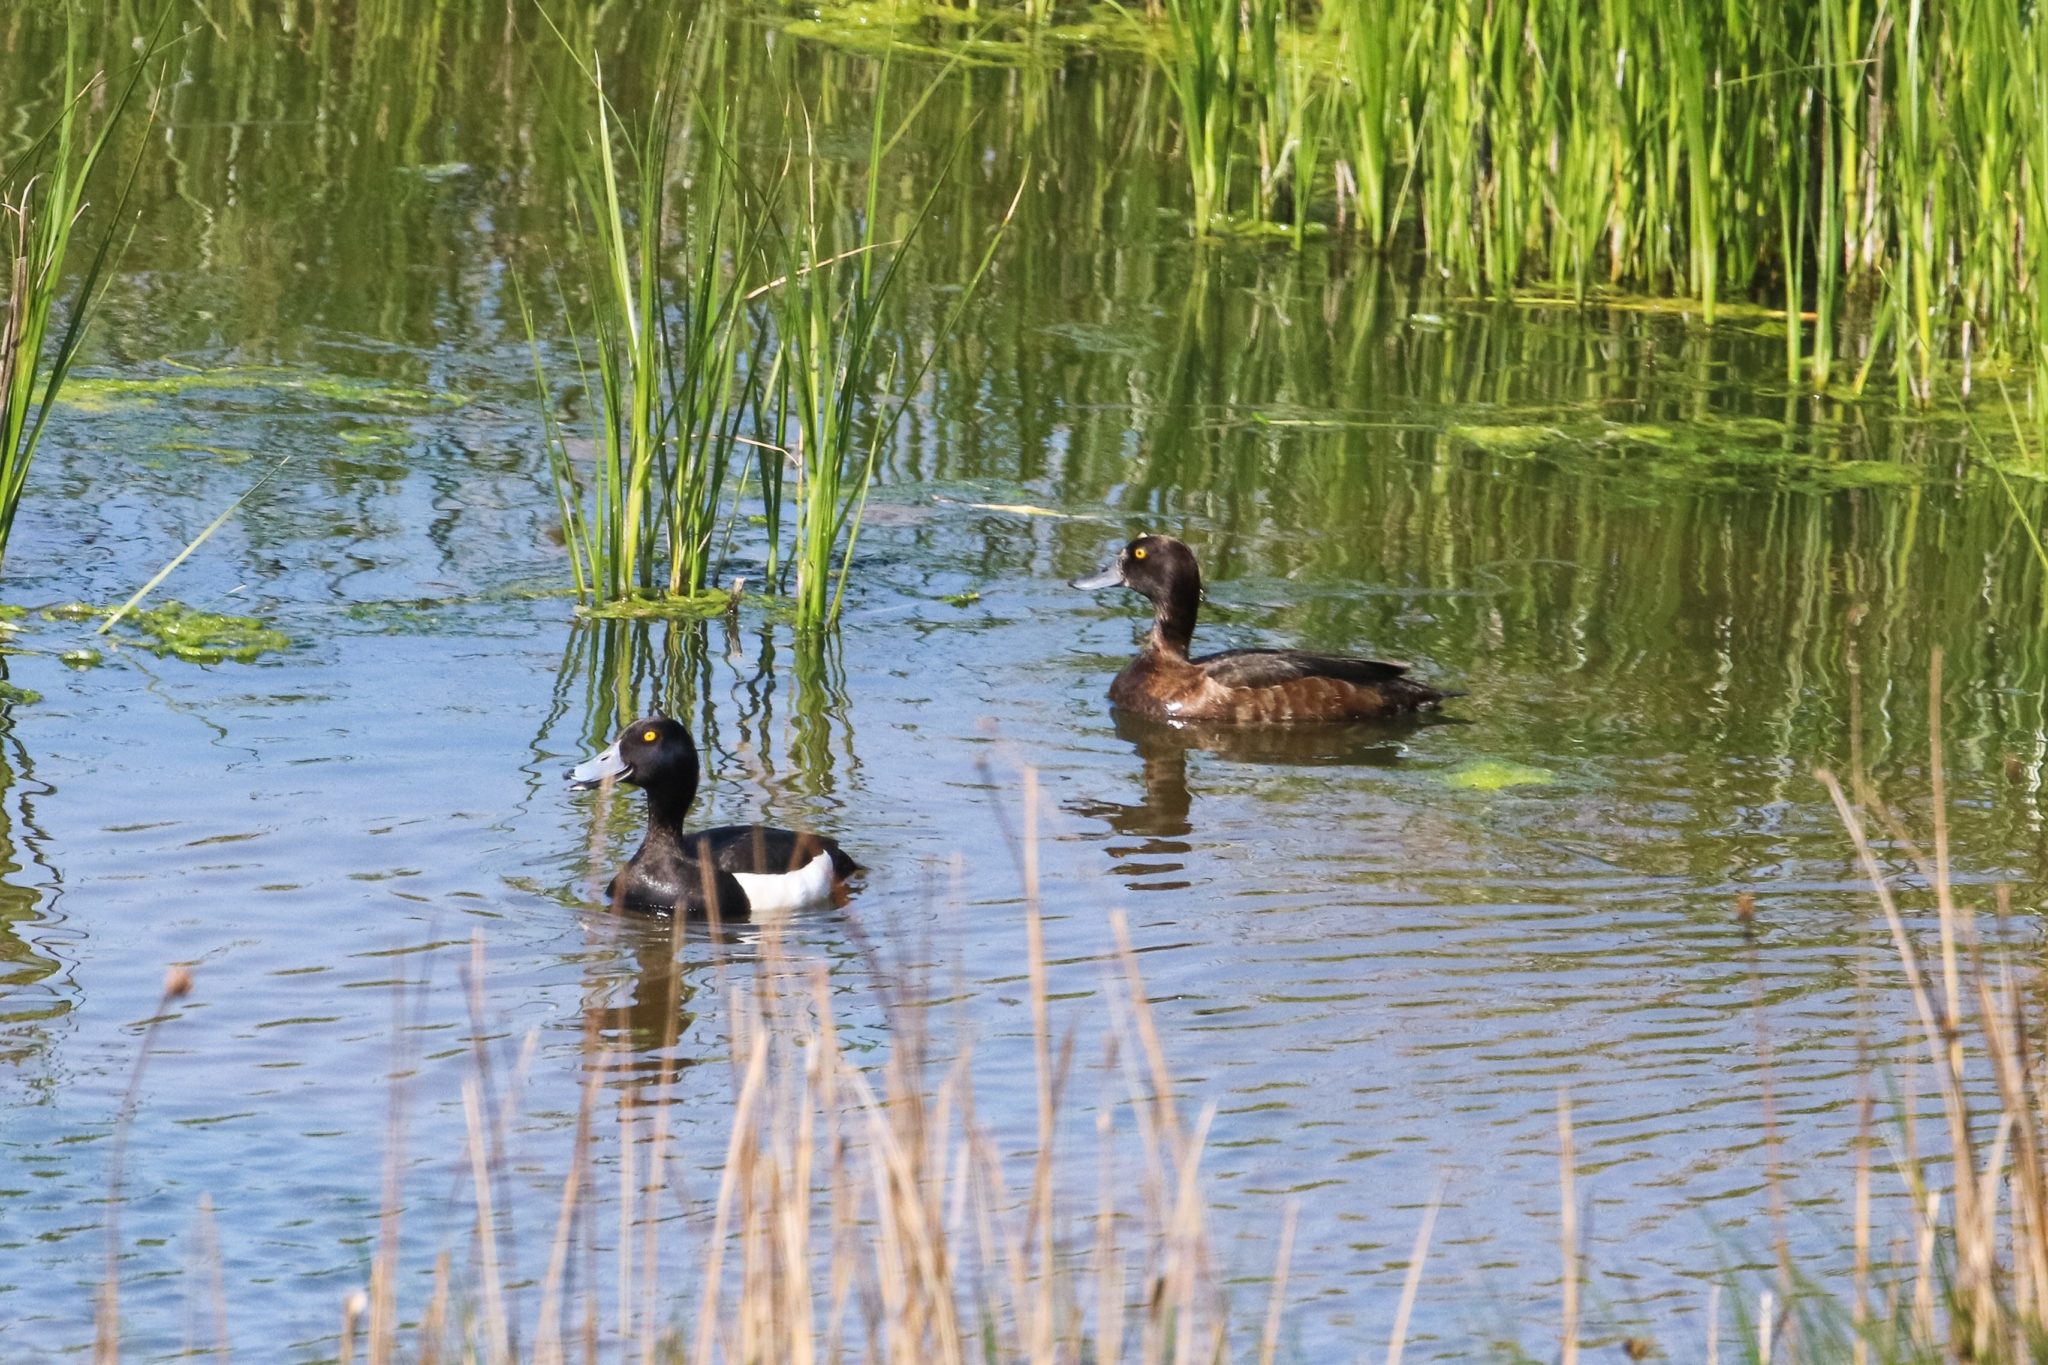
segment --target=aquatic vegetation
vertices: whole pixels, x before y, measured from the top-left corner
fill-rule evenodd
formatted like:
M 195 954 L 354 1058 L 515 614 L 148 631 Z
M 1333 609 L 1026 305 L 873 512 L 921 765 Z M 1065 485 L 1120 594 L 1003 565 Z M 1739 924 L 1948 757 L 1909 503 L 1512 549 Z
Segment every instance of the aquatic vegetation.
M 1157 51 L 1157 60 L 1171 90 L 1179 117 L 1193 197 L 1194 221 L 1198 231 L 1208 232 L 1228 209 L 1231 174 L 1242 123 L 1240 76 L 1246 44 L 1246 28 L 1255 13 L 1263 29 L 1270 29 L 1277 6 L 1264 0 L 1254 10 L 1240 7 L 1236 0 L 1164 0 L 1163 8 L 1168 24 L 1169 42 Z
M 1740 304 L 1768 303 L 1780 324 L 1786 378 L 1822 392 L 1839 385 L 1858 392 L 1887 371 L 1901 400 L 1928 405 L 1943 382 L 1966 394 L 1988 365 L 2017 364 L 2033 386 L 2037 419 L 2048 413 L 2048 100 L 2048 20 L 2038 10 L 1983 0 L 1906 10 L 1854 0 L 1756 8 L 1635 0 L 1592 8 L 1562 0 L 1482 5 L 1466 0 L 1328 0 L 1298 16 L 1264 0 L 1168 0 L 1151 10 L 1165 31 L 1130 23 L 1166 80 L 1196 232 L 1282 224 L 1299 242 L 1319 198 L 1340 224 L 1390 252 L 1414 252 L 1457 287 L 1501 296 L 1552 289 L 1582 303 L 1611 288 L 1684 295 L 1712 325 Z
M 286 635 L 254 617 L 204 611 L 171 599 L 154 608 L 133 613 L 128 618 L 141 637 L 143 646 L 160 655 L 196 663 L 253 662 L 266 654 L 287 650 L 292 643 Z
M 1550 769 L 1504 760 L 1474 760 L 1465 763 L 1445 774 L 1442 779 L 1444 785 L 1453 789 L 1492 792 L 1523 786 L 1552 784 L 1557 775 Z
M 589 84 L 589 154 L 576 162 L 588 266 L 589 347 L 576 337 L 577 368 L 595 372 L 602 411 L 593 484 L 586 494 L 556 420 L 530 311 L 521 297 L 543 409 L 548 457 L 579 595 L 610 602 L 660 582 L 670 594 L 693 595 L 706 587 L 724 481 L 738 447 L 742 406 L 734 400 L 750 326 L 744 300 L 757 275 L 760 211 L 746 202 L 723 140 L 722 104 L 713 104 L 693 142 L 683 139 L 684 111 L 702 75 L 687 59 L 671 26 L 644 114 L 634 121 L 619 117 L 595 57 L 575 57 Z M 680 262 L 670 245 L 670 182 L 678 156 L 700 150 L 682 213 Z M 666 275 L 673 263 L 682 267 L 680 284 L 672 287 Z
M 821 168 L 810 111 L 797 109 L 783 168 L 801 163 L 801 175 L 756 176 L 738 164 L 727 138 L 728 106 L 700 103 L 686 139 L 679 112 L 686 95 L 700 84 L 719 84 L 696 63 L 667 58 L 644 124 L 633 137 L 620 132 L 594 64 L 596 155 L 581 184 L 593 223 L 592 349 L 603 413 L 594 484 L 587 494 L 554 414 L 532 314 L 523 310 L 543 404 L 548 456 L 578 592 L 596 611 L 699 615 L 708 600 L 726 608 L 722 593 L 708 599 L 722 513 L 728 545 L 749 472 L 763 510 L 766 585 L 782 582 L 784 504 L 794 506 L 793 600 L 800 625 L 829 624 L 841 610 L 866 500 L 883 444 L 993 256 L 1006 215 L 923 357 L 907 354 L 884 327 L 905 250 L 919 233 L 946 173 L 942 168 L 909 221 L 884 241 L 881 191 L 889 148 L 887 62 L 877 78 L 866 160 L 856 195 Z M 693 155 L 683 226 L 672 237 L 666 186 L 672 160 Z M 627 150 L 628 175 L 612 150 L 615 139 Z M 623 208 L 622 180 L 635 201 L 630 215 Z M 665 281 L 672 270 L 683 280 L 674 296 Z
M 202 610 L 171 598 L 147 610 L 133 610 L 134 600 L 123 608 L 110 608 L 79 601 L 42 608 L 36 615 L 52 624 L 99 620 L 95 635 L 106 636 L 117 625 L 126 625 L 127 631 L 109 638 L 134 643 L 159 655 L 196 663 L 253 662 L 265 655 L 291 648 L 290 637 L 257 618 Z M 104 661 L 99 649 L 77 645 L 58 654 L 61 661 L 72 667 L 93 667 Z
M 0 215 L 11 227 L 12 244 L 4 253 L 8 274 L 4 311 L 0 316 L 0 562 L 4 557 L 35 453 L 106 288 L 109 268 L 125 241 L 120 224 L 140 160 L 133 162 L 112 207 L 95 230 L 90 259 L 72 288 L 60 318 L 58 303 L 67 291 L 67 262 L 110 138 L 138 93 L 153 45 L 109 95 L 104 75 L 81 81 L 76 27 L 69 30 L 62 84 L 65 96 L 55 123 L 0 172 Z M 95 131 L 85 127 L 86 114 L 99 97 L 107 100 Z
M 270 404 L 280 395 L 303 394 L 318 400 L 319 409 L 361 408 L 398 413 L 426 413 L 466 405 L 469 396 L 451 391 L 426 389 L 361 378 L 342 377 L 277 366 L 228 366 L 207 368 L 182 367 L 154 375 L 83 375 L 70 378 L 60 401 L 89 412 L 112 411 L 125 405 L 210 392 Z M 372 431 L 344 433 L 343 440 L 379 440 L 377 433 Z
M 892 437 L 936 357 L 955 331 L 995 257 L 1026 190 L 1021 183 L 953 293 L 952 303 L 918 355 L 883 329 L 885 310 L 902 287 L 900 270 L 908 248 L 928 222 L 951 167 L 950 158 L 889 243 L 879 239 L 886 154 L 899 135 L 885 137 L 887 64 L 876 89 L 860 200 L 821 214 L 827 195 L 817 178 L 815 157 L 807 161 L 794 224 L 778 223 L 783 271 L 773 290 L 778 358 L 771 385 L 777 430 L 793 448 L 797 467 L 794 594 L 797 623 L 807 627 L 832 624 L 839 617 L 868 498 L 884 443 Z M 826 224 L 849 220 L 859 223 L 854 233 L 834 236 Z M 763 494 L 772 497 L 769 459 L 763 450 Z M 911 118 L 923 107 L 935 84 L 912 106 Z
M 98 634 L 104 635 L 138 607 L 141 602 L 232 517 L 239 508 L 273 479 L 294 458 L 288 454 L 227 506 L 124 602 L 110 613 L 97 629 Z M 242 618 L 219 618 L 226 621 L 238 620 Z
M 635 593 L 613 600 L 591 604 L 583 613 L 595 620 L 703 620 L 715 618 L 735 609 L 740 598 L 730 591 L 720 590 L 685 595 L 651 592 Z M 768 605 L 769 614 L 775 614 L 773 605 Z M 774 599 L 764 599 L 764 603 L 772 603 Z
M 879 452 L 896 423 L 874 418 L 868 410 L 878 401 L 886 403 L 904 368 L 904 356 L 889 347 L 882 312 L 898 277 L 903 245 L 916 236 L 930 210 L 929 196 L 902 237 L 892 244 L 880 241 L 877 206 L 884 169 L 884 99 L 877 91 L 857 233 L 849 243 L 831 236 L 833 226 L 855 216 L 850 206 L 822 205 L 814 145 L 808 147 L 793 224 L 777 224 L 783 270 L 771 293 L 780 357 L 770 389 L 782 446 L 793 451 L 796 460 L 795 595 L 799 623 L 820 626 L 838 617 Z M 763 493 L 772 498 L 782 479 L 779 459 L 773 471 L 763 465 Z
M 1448 434 L 1492 452 L 1516 454 L 1527 453 L 1565 441 L 1565 434 L 1557 429 L 1539 425 L 1510 423 L 1504 424 L 1460 423 L 1448 427 Z

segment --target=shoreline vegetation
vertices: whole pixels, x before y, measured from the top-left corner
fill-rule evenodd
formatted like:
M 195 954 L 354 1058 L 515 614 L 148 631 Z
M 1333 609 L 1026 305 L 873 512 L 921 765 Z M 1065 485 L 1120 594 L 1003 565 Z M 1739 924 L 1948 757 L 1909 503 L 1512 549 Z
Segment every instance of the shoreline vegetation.
M 886 1058 L 848 1047 L 834 1015 L 839 983 L 823 964 L 800 961 L 775 925 L 760 926 L 757 957 L 738 966 L 719 953 L 719 930 L 671 921 L 670 957 L 710 946 L 730 1043 L 731 1120 L 721 1157 L 685 1156 L 670 1125 L 685 988 L 672 972 L 660 1038 L 601 1008 L 585 1019 L 581 1096 L 550 1234 L 518 1252 L 504 1199 L 523 1060 L 493 1060 L 479 1018 L 473 1076 L 462 1085 L 469 1140 L 450 1171 L 472 1205 L 467 1247 L 440 1247 L 430 1275 L 404 1266 L 407 1062 L 393 1070 L 384 1182 L 366 1283 L 339 1305 L 339 1361 L 893 1360 L 1143 1363 L 1290 1359 L 1287 1290 L 1296 1208 L 1276 1195 L 1213 1212 L 1202 1163 L 1215 1104 L 1179 1084 L 1122 913 L 1111 913 L 1099 1062 L 1078 1055 L 1084 1031 L 1050 991 L 1036 879 L 1036 774 L 1024 769 L 1016 853 L 1025 878 L 1025 980 L 1032 1031 L 1036 1140 L 1001 1139 L 978 1117 L 973 1040 L 933 1034 L 943 994 L 925 975 L 862 950 L 890 1030 Z M 1570 1093 L 1558 1092 L 1558 1316 L 1490 1341 L 1490 1359 L 1574 1362 L 1616 1349 L 1629 1359 L 2028 1362 L 2048 1344 L 2048 1048 L 2038 1005 L 2040 984 L 1999 887 L 1993 933 L 1952 882 L 1939 723 L 1930 729 L 1931 841 L 1923 845 L 1864 775 L 1816 770 L 1870 890 L 1897 976 L 1870 989 L 1907 991 L 1919 1029 L 1896 1071 L 1867 1064 L 1852 1188 L 1840 1193 L 1855 1257 L 1847 1283 L 1804 1273 L 1782 1237 L 1788 1205 L 1770 1082 L 1768 1006 L 1757 996 L 1770 1270 L 1712 1276 L 1700 1341 L 1655 1340 L 1612 1321 L 1593 1326 L 1580 1233 L 1600 1179 L 1576 1158 Z M 144 1034 L 115 1131 L 94 1359 L 120 1361 L 121 1167 L 149 1055 L 180 999 L 206 983 L 178 965 Z M 1359 1343 L 1358 1357 L 1395 1364 L 1432 1346 L 1407 1340 L 1443 1195 L 1441 1187 L 1418 1210 L 1389 1340 Z M 189 1340 L 189 1352 L 227 1358 L 229 1288 L 217 1261 L 194 1272 L 211 1290 L 210 1343 Z M 1274 1265 L 1252 1270 L 1225 1252 L 1232 1216 L 1273 1228 Z M 1753 940 L 1754 900 L 1740 898 L 1729 929 Z M 481 936 L 471 949 L 472 1012 L 486 957 Z M 1905 1198 L 1881 1200 L 1887 1175 Z
M 1926 407 L 1947 387 L 1966 398 L 1981 379 L 2018 375 L 2040 401 L 2048 382 L 2048 17 L 1994 0 L 1822 0 L 1733 8 L 1700 0 L 1631 0 L 1591 8 L 1564 0 L 1311 0 L 1161 0 L 1060 12 L 1043 0 L 953 5 L 882 2 L 822 9 L 801 27 L 808 37 L 916 47 L 923 28 L 988 58 L 996 15 L 1022 15 L 1003 35 L 1136 45 L 1171 90 L 1172 152 L 1185 167 L 1196 236 L 1333 234 L 1375 252 L 1413 259 L 1454 288 L 1496 298 L 1534 291 L 1580 302 L 1611 290 L 1694 300 L 1710 326 L 1730 301 L 1769 305 L 1785 322 L 1785 376 L 1818 392 L 1859 392 L 1885 374 L 1902 402 Z
M 1686 301 L 1704 321 L 1765 315 L 1783 337 L 1783 376 L 1794 391 L 1853 396 L 1887 384 L 1902 408 L 1968 402 L 1981 383 L 2048 424 L 2048 87 L 2048 22 L 1984 0 L 1941 6 L 1846 0 L 1735 11 L 1696 0 L 1584 8 L 1561 0 L 1481 5 L 1467 1 L 1164 0 L 1146 10 L 1092 10 L 1091 31 L 1162 82 L 1139 141 L 1185 173 L 1188 230 L 1197 240 L 1273 238 L 1299 248 L 1313 235 L 1416 269 L 1455 295 L 1591 302 L 1619 292 Z M 904 3 L 818 13 L 803 32 L 830 41 L 833 16 L 877 44 L 866 151 L 830 165 L 818 152 L 823 109 L 787 103 L 780 149 L 739 145 L 739 90 L 715 18 L 665 36 L 660 72 L 639 116 L 614 107 L 595 56 L 576 59 L 596 97 L 575 141 L 590 267 L 576 369 L 603 400 L 590 490 L 569 454 L 536 340 L 536 368 L 575 581 L 594 612 L 715 614 L 736 599 L 711 582 L 749 493 L 762 505 L 756 586 L 785 594 L 800 626 L 829 625 L 843 607 L 868 492 L 887 443 L 953 324 L 913 341 L 884 322 L 901 311 L 898 268 L 936 209 L 953 164 L 891 167 L 889 153 L 932 103 L 932 95 L 990 43 L 998 7 L 960 12 Z M 958 290 L 954 319 L 985 274 L 1030 178 L 1028 171 Z M 900 48 L 936 71 L 923 93 L 892 108 L 890 66 Z M 1027 45 L 1058 22 L 1057 8 L 1029 0 L 1004 33 Z M 914 35 L 934 23 L 974 44 L 926 49 Z

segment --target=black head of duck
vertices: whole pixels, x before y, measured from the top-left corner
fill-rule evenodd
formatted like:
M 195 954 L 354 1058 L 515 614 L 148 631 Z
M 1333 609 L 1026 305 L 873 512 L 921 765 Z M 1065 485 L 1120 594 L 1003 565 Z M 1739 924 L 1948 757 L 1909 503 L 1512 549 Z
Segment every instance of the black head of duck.
M 1147 598 L 1154 607 L 1153 629 L 1137 657 L 1118 674 L 1108 693 L 1114 705 L 1166 721 L 1265 724 L 1360 720 L 1401 716 L 1432 708 L 1454 693 L 1431 688 L 1408 677 L 1409 664 L 1289 650 L 1232 650 L 1195 658 L 1189 651 L 1202 593 L 1201 571 L 1193 551 L 1176 537 L 1148 534 L 1133 538 L 1101 573 L 1072 581 L 1072 586 L 1093 591 L 1121 585 Z
M 616 906 L 657 913 L 713 913 L 729 920 L 825 901 L 859 866 L 829 836 L 756 824 L 727 826 L 685 832 L 682 823 L 697 794 L 701 773 L 697 748 L 686 728 L 671 718 L 650 715 L 625 727 L 610 747 L 570 771 L 570 785 L 581 790 L 618 780 L 640 787 L 648 797 L 648 825 L 643 843 L 607 887 L 606 896 Z

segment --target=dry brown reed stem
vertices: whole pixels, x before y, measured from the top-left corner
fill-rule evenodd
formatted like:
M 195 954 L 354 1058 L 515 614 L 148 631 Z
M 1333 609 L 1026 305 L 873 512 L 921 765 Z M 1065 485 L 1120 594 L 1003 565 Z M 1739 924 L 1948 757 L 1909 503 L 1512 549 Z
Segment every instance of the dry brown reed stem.
M 637 1208 L 638 1181 L 636 1175 L 637 1147 L 630 1139 L 631 1127 L 628 1091 L 621 1089 L 615 1100 L 617 1116 L 616 1129 L 620 1137 L 618 1155 L 618 1215 L 620 1234 L 616 1240 L 616 1276 L 620 1291 L 616 1296 L 617 1332 L 620 1343 L 631 1341 L 633 1332 L 631 1313 L 633 1300 L 624 1288 L 632 1283 L 633 1244 L 630 1234 Z
M 142 1079 L 157 1035 L 171 1004 L 191 992 L 192 978 L 188 968 L 175 965 L 167 970 L 159 1000 L 146 1026 L 117 1115 L 110 1149 L 106 1228 L 107 1236 L 105 1272 L 96 1310 L 94 1365 L 117 1365 L 120 1356 L 119 1277 L 120 1243 L 119 1216 L 122 1205 L 126 1144 L 139 1098 Z
M 1277 1355 L 1285 1305 L 1285 1292 L 1299 1212 L 1298 1204 L 1290 1199 L 1285 1209 L 1279 1245 L 1277 1249 L 1273 1281 L 1268 1298 L 1268 1309 L 1262 1333 L 1258 1360 L 1261 1365 L 1273 1365 Z
M 1764 1121 L 1766 1180 L 1769 1196 L 1769 1212 L 1781 1291 L 1789 1304 L 1794 1281 L 1783 1179 L 1783 1143 L 1775 1085 L 1775 1058 L 1759 961 L 1758 941 L 1747 923 L 1745 934 L 1760 1075 L 1761 1103 Z
M 2042 1149 L 2048 1097 L 2040 1076 L 2046 1047 L 2025 1013 L 2026 992 L 2013 979 L 2009 963 L 1988 964 L 1973 911 L 1954 897 L 1941 726 L 1942 664 L 1938 653 L 1930 662 L 1930 781 L 1933 810 L 1933 853 L 1924 856 L 1860 772 L 1852 773 L 1859 803 L 1878 817 L 1933 890 L 1938 923 L 1939 968 L 1924 967 L 1861 822 L 1832 774 L 1819 770 L 1883 912 L 1912 997 L 1949 1140 L 1946 1182 L 1930 1182 L 1916 1142 L 1917 1066 L 1905 1061 L 1898 1164 L 1912 1201 L 1913 1221 L 1908 1257 L 1912 1268 L 1907 1313 L 1900 1317 L 1897 1282 L 1887 1284 L 1894 1304 L 1874 1325 L 1904 1331 L 1903 1349 L 1957 1359 L 2030 1358 L 2030 1344 L 2043 1331 L 2042 1308 L 2048 1301 L 2048 1157 Z M 1860 1098 L 1856 1202 L 1856 1265 L 1850 1319 L 1856 1362 L 1870 1360 L 1870 1097 L 1866 1086 Z M 1995 1092 L 1994 1125 L 1982 1133 L 1969 1098 L 1967 1070 L 1971 1052 L 1981 1053 Z M 1946 1271 L 1940 1257 L 1944 1241 L 1953 1248 Z M 2001 922 L 2011 898 L 1999 888 Z M 2008 1207 L 2001 1231 L 2001 1201 Z
M 431 1296 L 419 1331 L 421 1365 L 439 1365 L 442 1344 L 446 1337 L 448 1304 L 450 1295 L 451 1267 L 449 1254 L 445 1251 L 436 1256 Z
M 1874 1104 L 1869 1088 L 1867 1062 L 1859 1078 L 1858 1127 L 1854 1181 L 1852 1297 L 1850 1307 L 1852 1365 L 1869 1365 L 1868 1302 L 1870 1278 L 1871 1151 Z M 1859 1053 L 1867 1054 L 1867 1047 L 1859 1046 Z
M 1444 1188 L 1440 1182 L 1425 1211 L 1412 1248 L 1384 1365 L 1400 1365 L 1405 1349 L 1405 1340 L 1414 1305 L 1418 1296 L 1434 1225 L 1443 1198 Z
M 463 1097 L 476 1210 L 476 1230 L 481 1264 L 484 1323 L 488 1335 L 486 1361 L 491 1365 L 511 1362 L 512 1356 L 498 1246 L 498 1221 L 491 1191 L 491 1162 L 485 1131 L 481 1083 L 473 1078 L 464 1084 Z
M 1953 1031 L 1950 1020 L 1938 1018 L 1919 956 L 1907 932 L 1887 877 L 1878 863 L 1860 819 L 1832 772 L 1822 767 L 1814 772 L 1827 791 L 1856 849 L 1860 863 L 1881 906 L 1909 986 L 1929 1058 L 1943 1092 L 1958 1157 L 1969 1150 L 1969 1131 L 1963 1120 L 1968 1114 L 1967 1101 L 1960 1088 L 1960 1055 L 1950 1047 Z M 1953 938 L 1944 937 L 1944 954 L 1953 952 Z
M 215 1209 L 210 1194 L 201 1194 L 198 1213 L 199 1255 L 207 1275 L 210 1305 L 212 1310 L 213 1347 L 207 1353 L 224 1364 L 231 1358 L 227 1320 L 227 1297 Z M 195 1349 L 187 1353 L 196 1356 L 199 1352 Z
M 1106 1086 L 1097 1114 L 1098 1154 L 1096 1225 L 1096 1322 L 1099 1365 L 1120 1365 L 1126 1290 L 1118 1234 L 1118 1166 L 1115 1149 L 1115 1103 Z M 1117 1043 L 1114 1033 L 1104 1040 L 1103 1072 L 1106 1077 L 1114 1074 L 1118 1065 Z
M 403 1204 L 402 1191 L 407 1125 L 407 1082 L 416 1063 L 408 1048 L 407 990 L 402 986 L 391 994 L 393 1030 L 388 1095 L 386 1145 L 378 1221 L 378 1241 L 368 1289 L 368 1320 L 365 1331 L 367 1365 L 391 1365 L 396 1353 L 397 1331 L 396 1297 Z
M 1023 855 L 1028 971 L 1037 1097 L 1038 1147 L 1032 1184 L 1033 1230 L 1037 1245 L 1049 1253 L 1053 1243 L 1051 1182 L 1055 1118 L 1043 922 L 1038 883 L 1038 786 L 1035 768 L 1023 769 Z M 1028 1348 L 1031 1359 L 1045 1359 L 1052 1347 L 1053 1315 L 1051 1275 L 1040 1273 Z
M 730 1138 L 719 1187 L 712 1232 L 706 1245 L 693 1360 L 712 1360 L 712 1346 L 719 1319 L 719 1300 L 724 1254 L 732 1224 L 739 1182 L 748 1165 L 745 1160 L 754 1112 L 766 1083 L 768 1059 L 767 1038 L 759 1033 L 745 1058 L 744 1076 L 735 1105 Z
M 947 1365 L 994 1359 L 1029 1365 L 1204 1365 L 1233 1355 L 1223 1290 L 1208 1245 L 1202 1162 L 1212 1110 L 1184 1123 L 1127 926 L 1117 914 L 1104 1080 L 1115 1091 L 1096 1117 L 1102 1153 L 1089 1236 L 1062 1241 L 1060 1111 L 1074 1042 L 1055 1047 L 1044 919 L 1036 894 L 1036 783 L 1026 779 L 1027 808 L 1016 849 L 1026 882 L 1025 938 L 1036 1109 L 1028 1153 L 1007 1154 L 976 1112 L 974 1051 L 963 1044 L 941 1069 L 929 1060 L 928 1003 L 867 951 L 889 1044 L 883 1056 L 847 1048 L 833 1015 L 846 979 L 803 959 L 774 925 L 760 926 L 759 951 L 743 974 L 714 956 L 731 1047 L 732 1095 L 715 1193 L 687 1199 L 684 1145 L 663 1109 L 675 1100 L 683 983 L 669 978 L 658 1076 L 600 1055 L 608 1006 L 587 1010 L 578 1115 L 538 1286 L 522 1291 L 506 1250 L 505 1151 L 525 1063 L 505 1071 L 502 1104 L 491 1103 L 480 998 L 481 948 L 470 975 L 474 1072 L 462 1089 L 475 1249 L 467 1284 L 455 1286 L 442 1256 L 412 1358 L 567 1365 L 569 1358 L 696 1362 L 910 1360 Z M 618 1078 L 615 1264 L 600 1280 L 593 1151 L 606 1077 Z M 346 1324 L 344 1351 L 401 1359 L 395 1258 L 379 1250 L 364 1314 Z M 1277 1356 L 1295 1226 L 1289 1209 L 1257 1349 L 1262 1363 Z M 1436 1207 L 1433 1202 L 1418 1241 L 1407 1301 L 1412 1303 Z M 536 1294 L 527 1348 L 518 1293 Z M 671 924 L 669 949 L 681 953 L 684 927 Z M 576 1275 L 580 1241 L 591 1273 Z M 1124 1182 L 1120 1163 L 1144 1176 Z
M 1567 1091 L 1559 1089 L 1557 1110 L 1560 1149 L 1562 1288 L 1562 1315 L 1559 1358 L 1561 1365 L 1576 1365 L 1578 1357 L 1580 1279 L 1574 1149 L 1570 1102 Z
M 586 1067 L 579 1102 L 575 1138 L 540 1297 L 533 1347 L 536 1365 L 561 1365 L 565 1358 L 560 1336 L 562 1296 L 573 1240 L 574 1224 L 592 1138 L 592 1124 L 601 1072 L 595 1065 Z M 586 1052 L 591 1045 L 594 1020 L 586 1028 Z

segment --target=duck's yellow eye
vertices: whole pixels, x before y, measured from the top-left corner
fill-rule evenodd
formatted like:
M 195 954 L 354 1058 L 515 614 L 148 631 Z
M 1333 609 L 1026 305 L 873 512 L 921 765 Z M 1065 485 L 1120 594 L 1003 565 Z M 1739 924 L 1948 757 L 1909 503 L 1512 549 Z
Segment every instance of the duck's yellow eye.
M 643 742 L 652 743 L 656 741 L 658 736 L 657 731 L 653 729 L 648 729 L 642 733 L 641 738 Z
M 1132 552 L 1134 558 L 1140 560 L 1146 559 L 1147 550 L 1142 547 L 1137 547 Z

